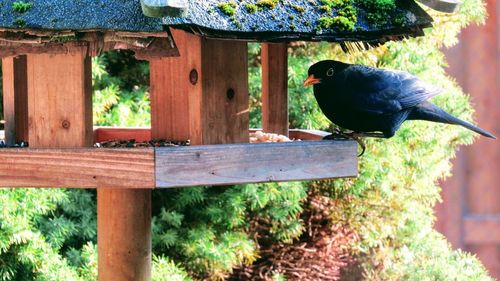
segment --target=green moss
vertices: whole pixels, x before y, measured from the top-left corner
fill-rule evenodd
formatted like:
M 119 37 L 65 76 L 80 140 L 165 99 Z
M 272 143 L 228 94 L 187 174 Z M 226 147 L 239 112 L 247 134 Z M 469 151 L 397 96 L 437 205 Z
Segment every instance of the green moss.
M 13 11 L 19 13 L 23 13 L 27 12 L 31 7 L 32 9 L 33 3 L 29 2 L 19 1 L 15 1 L 12 5 L 12 7 Z
M 337 16 L 333 17 L 321 17 L 318 21 L 317 25 L 318 29 L 322 30 L 323 29 L 336 29 L 340 31 L 350 31 L 354 30 L 355 24 L 352 20 L 344 16 Z
M 263 8 L 274 9 L 277 5 L 279 2 L 279 0 L 260 0 L 256 2 L 256 4 L 257 6 Z
M 294 15 L 289 15 L 288 19 L 292 21 L 296 18 L 295 17 Z
M 299 13 L 304 13 L 306 10 L 303 6 L 295 5 L 294 4 L 293 9 Z
M 357 19 L 357 11 L 353 4 L 353 0 L 320 0 L 321 7 L 320 5 L 317 9 L 326 15 L 320 18 L 317 23 L 316 30 L 324 30 L 333 29 L 341 31 L 351 31 L 355 30 L 355 26 Z M 335 7 L 336 14 L 332 13 Z
M 331 6 L 325 5 L 321 5 L 323 6 L 319 6 L 318 9 L 320 12 L 325 13 L 331 13 L 332 11 L 332 10 Z
M 291 31 L 292 31 L 296 30 L 296 26 L 294 24 L 290 24 L 289 27 Z
M 376 26 L 384 25 L 391 21 L 391 13 L 396 9 L 395 0 L 358 0 L 358 4 L 367 11 L 366 16 L 368 22 Z M 397 18 L 392 20 L 397 24 Z M 401 20 L 398 21 L 401 22 Z
M 237 5 L 235 2 L 231 1 L 230 2 L 220 3 L 217 6 L 223 13 L 229 16 L 233 16 L 236 12 Z
M 317 27 L 319 29 L 330 29 L 334 22 L 332 17 L 322 17 L 318 20 Z
M 26 27 L 26 22 L 25 20 L 21 18 L 16 18 L 18 19 L 15 19 L 13 23 L 14 25 L 15 26 L 19 28 L 23 28 Z
M 258 11 L 258 7 L 254 4 L 245 4 L 246 10 L 249 13 L 254 13 Z

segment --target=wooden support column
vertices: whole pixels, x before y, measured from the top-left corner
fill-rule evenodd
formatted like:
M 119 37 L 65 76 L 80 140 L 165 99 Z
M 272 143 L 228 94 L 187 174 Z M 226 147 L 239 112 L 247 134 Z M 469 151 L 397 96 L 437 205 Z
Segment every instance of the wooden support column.
M 10 57 L 2 59 L 3 87 L 4 116 L 6 121 L 5 128 L 5 135 L 7 144 L 11 145 L 19 141 L 28 141 L 28 135 L 27 86 L 26 57 L 25 55 L 17 57 Z
M 97 189 L 98 203 L 98 281 L 151 281 L 151 189 Z
M 151 236 L 151 206 L 152 206 L 151 189 L 124 189 L 111 187 L 103 188 L 97 190 L 98 239 L 98 277 L 99 281 L 150 281 L 152 276 L 151 273 L 152 251 Z M 154 174 L 148 177 L 154 177 Z
M 177 30 L 171 30 L 180 53 L 180 57 L 166 58 L 151 61 L 151 90 L 152 134 L 153 138 L 162 138 L 182 140 L 190 139 L 192 144 L 207 144 L 248 142 L 248 116 L 249 112 L 248 93 L 248 81 L 247 44 L 243 42 L 228 41 L 205 39 Z
M 68 54 L 33 54 L 27 55 L 28 107 L 28 140 L 31 148 L 39 148 L 62 147 L 67 148 L 92 146 L 92 109 L 91 76 L 91 62 L 87 54 L 87 47 L 75 47 L 68 50 Z
M 288 64 L 287 43 L 266 43 L 262 45 L 261 53 L 262 71 L 262 126 L 264 131 L 276 133 L 288 136 L 289 123 L 288 114 L 288 71 L 287 73 Z

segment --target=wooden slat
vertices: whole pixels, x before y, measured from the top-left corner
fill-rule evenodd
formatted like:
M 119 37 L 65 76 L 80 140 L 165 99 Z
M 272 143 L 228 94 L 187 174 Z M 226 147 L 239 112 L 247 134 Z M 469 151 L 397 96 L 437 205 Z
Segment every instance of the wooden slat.
M 465 217 L 464 221 L 464 242 L 467 244 L 495 244 L 500 245 L 500 215 L 489 215 L 487 216 L 471 216 Z
M 357 175 L 356 141 L 304 141 L 302 142 L 254 144 L 214 145 L 185 147 L 181 148 L 160 148 L 156 150 L 156 187 L 173 187 L 207 185 L 220 185 L 280 181 L 307 180 L 340 177 L 353 177 Z
M 15 141 L 15 104 L 14 69 L 14 58 L 3 58 L 2 61 L 3 97 L 3 105 L 5 124 L 5 140 L 7 144 L 12 145 Z
M 154 154 L 153 149 L 95 149 L 91 148 L 71 149 L 26 149 L 0 149 L 0 187 L 58 187 L 81 188 L 105 188 L 110 187 L 133 188 L 154 188 Z
M 28 136 L 27 83 L 27 63 L 26 56 L 20 56 L 15 58 L 11 57 L 2 59 L 3 83 L 4 114 L 6 122 L 6 142 L 11 145 L 17 141 L 28 141 Z
M 288 129 L 289 125 L 288 118 L 288 62 L 287 43 L 266 43 L 262 45 L 261 55 L 262 67 L 262 127 L 265 132 L 270 132 L 284 135 L 288 135 Z
M 119 128 L 109 127 L 98 127 L 94 129 L 94 137 L 93 135 L 94 142 L 101 142 L 115 140 L 128 140 L 133 139 L 138 142 L 142 142 L 151 140 L 151 129 L 147 128 L 124 128 L 117 127 Z
M 134 139 L 137 141 L 147 141 L 151 139 L 151 128 L 138 128 L 116 127 L 95 127 L 94 130 L 94 142 L 100 142 L 114 140 L 123 140 Z M 293 139 L 308 140 L 321 140 L 325 136 L 329 135 L 330 133 L 324 131 L 316 130 L 290 129 L 289 133 L 289 137 Z M 249 132 L 254 132 L 261 129 L 250 129 Z

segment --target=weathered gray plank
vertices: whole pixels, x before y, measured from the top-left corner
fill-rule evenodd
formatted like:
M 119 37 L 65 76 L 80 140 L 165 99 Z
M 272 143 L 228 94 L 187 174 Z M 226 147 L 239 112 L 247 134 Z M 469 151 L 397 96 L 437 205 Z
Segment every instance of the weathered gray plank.
M 203 185 L 221 185 L 247 183 L 322 179 L 344 177 L 355 177 L 357 173 L 357 144 L 353 141 L 304 141 L 300 142 L 251 144 L 211 145 L 183 147 L 156 148 L 156 163 L 156 187 L 164 188 L 169 187 L 196 186 Z

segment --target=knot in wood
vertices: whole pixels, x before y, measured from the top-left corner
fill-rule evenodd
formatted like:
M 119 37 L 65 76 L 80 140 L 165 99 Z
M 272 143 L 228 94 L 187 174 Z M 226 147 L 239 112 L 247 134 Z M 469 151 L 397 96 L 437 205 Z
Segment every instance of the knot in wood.
M 64 129 L 68 129 L 70 126 L 70 122 L 66 120 L 63 120 L 62 123 L 63 124 L 61 124 Z
M 190 82 L 192 85 L 196 85 L 198 81 L 198 73 L 196 69 L 192 69 L 190 72 L 189 77 Z
M 227 91 L 226 95 L 229 100 L 232 100 L 234 98 L 235 94 L 235 93 L 234 89 L 230 88 Z

